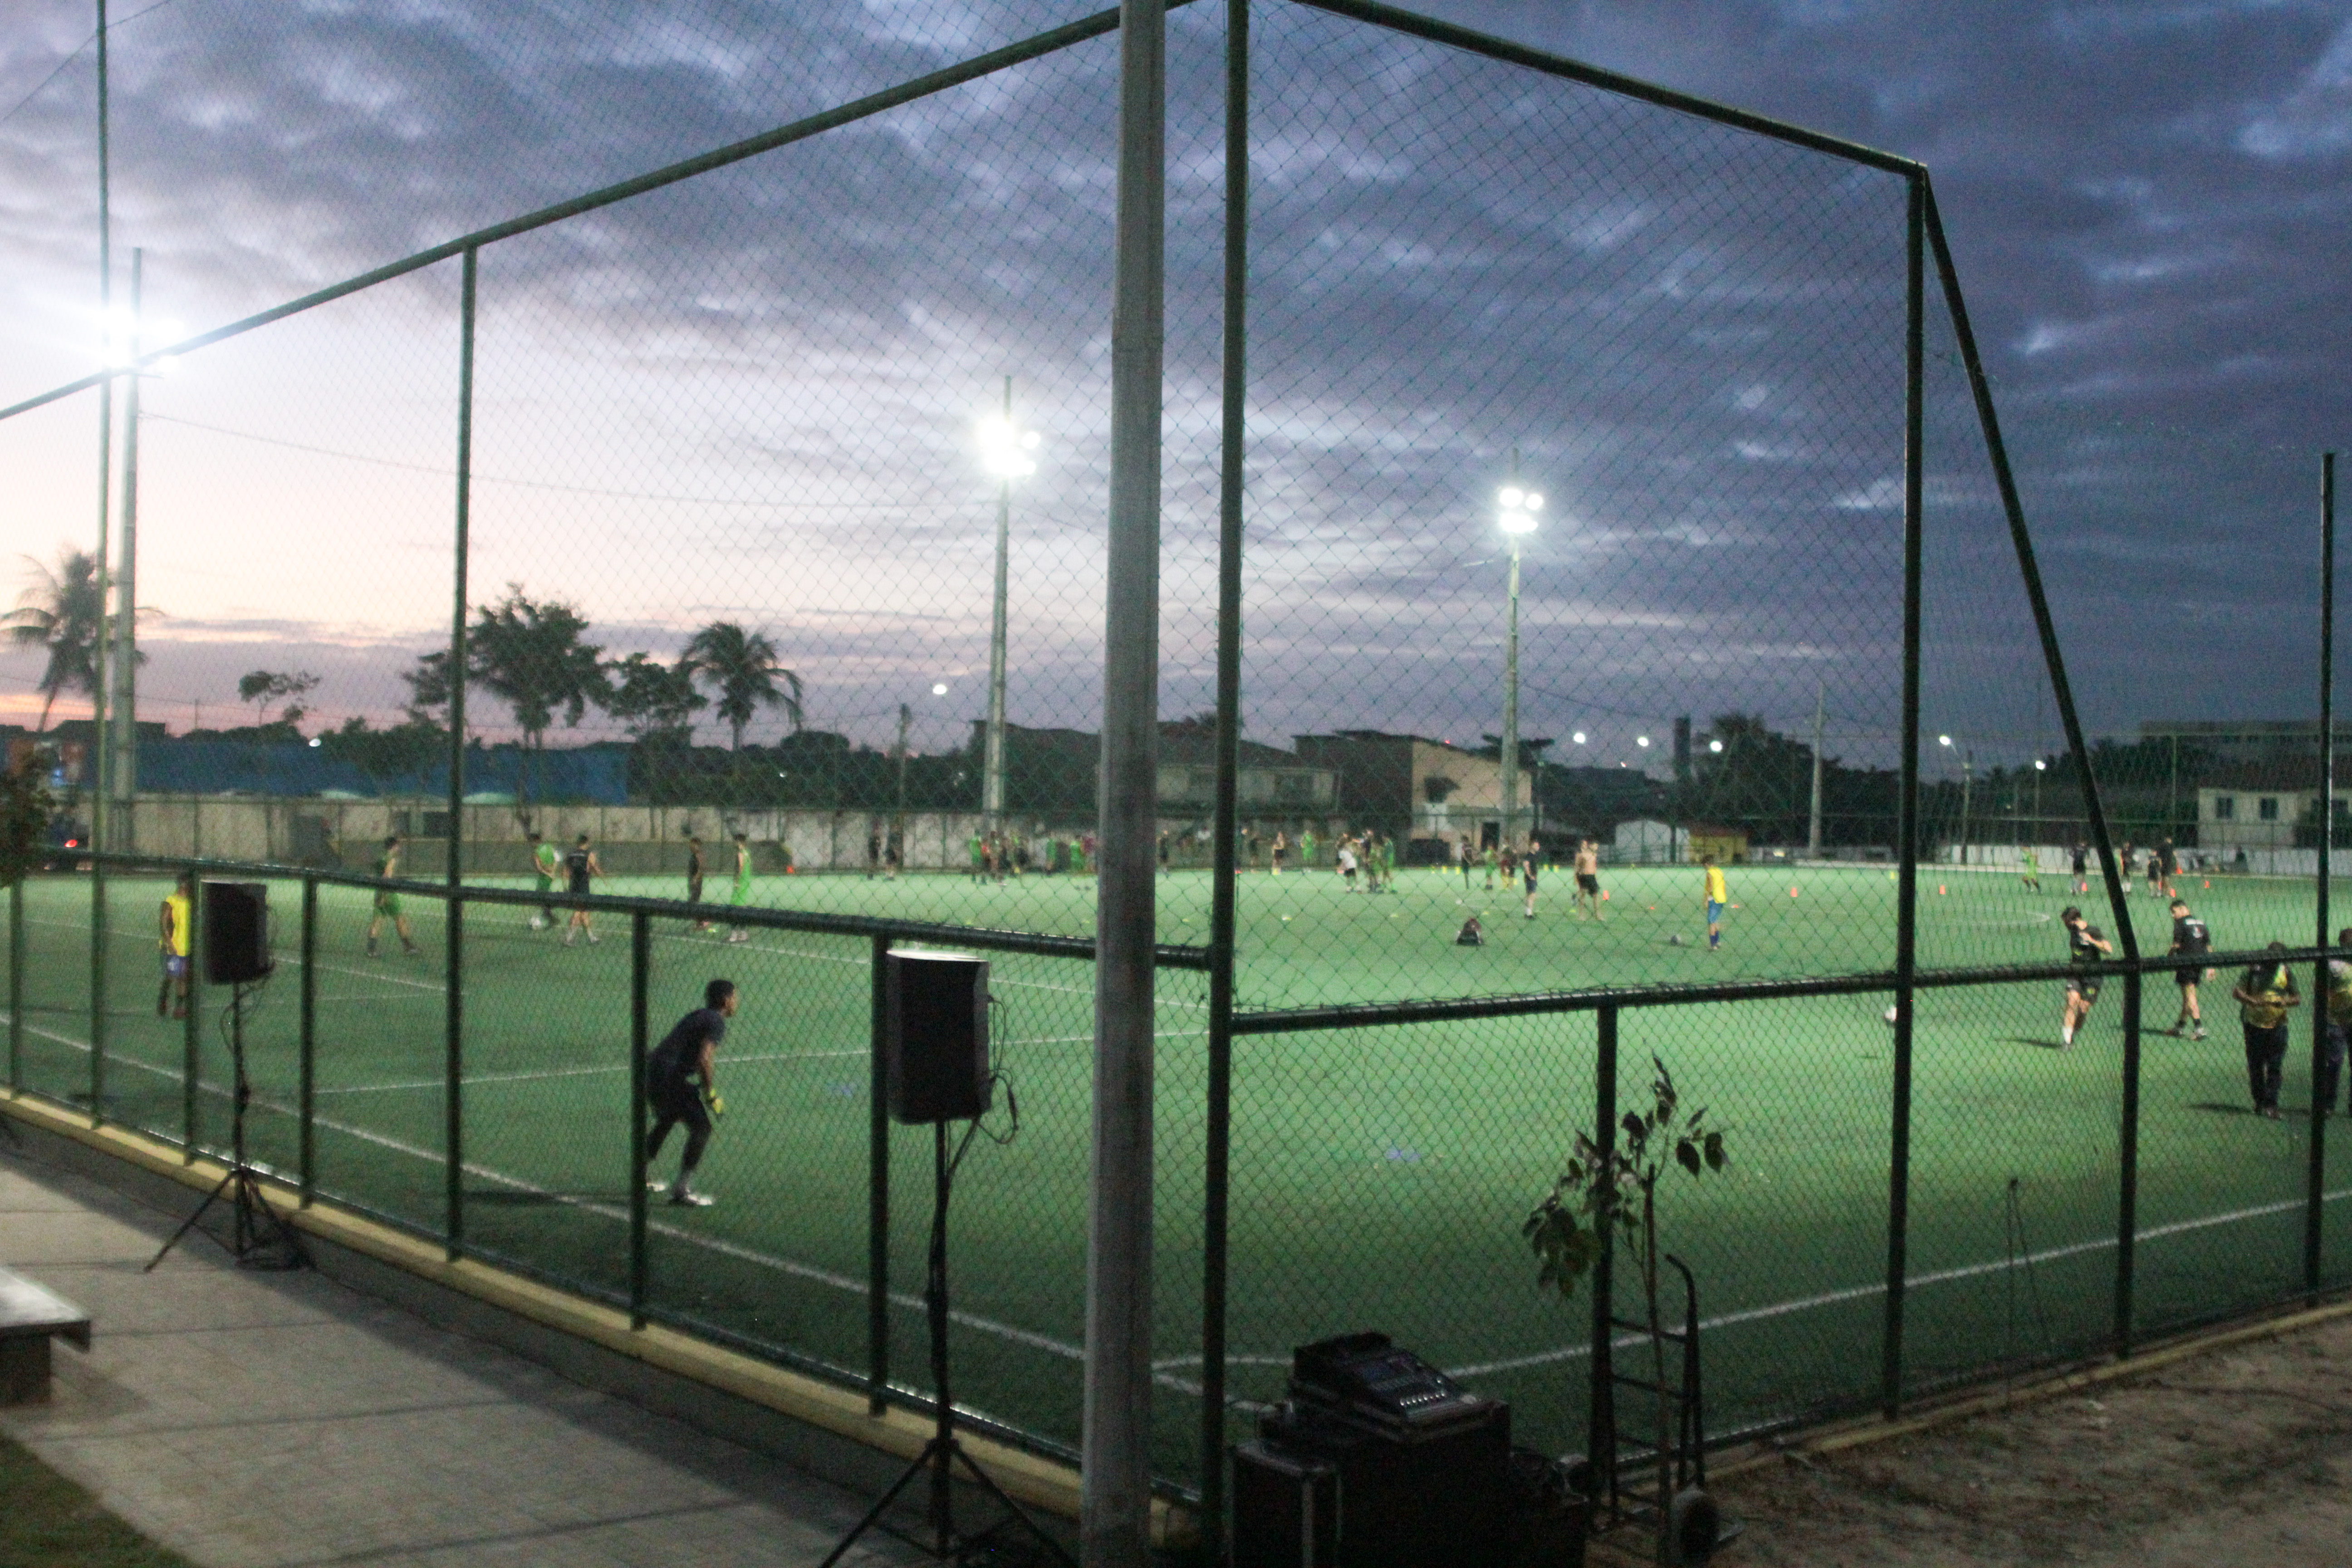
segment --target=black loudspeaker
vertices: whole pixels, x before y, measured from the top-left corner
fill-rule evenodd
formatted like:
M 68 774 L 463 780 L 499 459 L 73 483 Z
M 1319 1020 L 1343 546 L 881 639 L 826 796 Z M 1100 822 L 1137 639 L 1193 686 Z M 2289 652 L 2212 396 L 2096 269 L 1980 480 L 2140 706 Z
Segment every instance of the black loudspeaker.
M 1321 1459 L 1283 1452 L 1258 1441 L 1237 1446 L 1233 1463 L 1233 1568 L 1335 1568 L 1339 1562 L 1339 1476 L 1337 1467 Z
M 991 1109 L 988 1016 L 988 962 L 971 954 L 916 950 L 891 951 L 885 956 L 885 1048 L 889 1114 L 900 1123 L 923 1124 L 977 1118 Z
M 269 954 L 267 884 L 208 880 L 202 883 L 203 905 L 201 922 L 205 979 L 213 984 L 244 984 L 267 977 L 273 968 Z

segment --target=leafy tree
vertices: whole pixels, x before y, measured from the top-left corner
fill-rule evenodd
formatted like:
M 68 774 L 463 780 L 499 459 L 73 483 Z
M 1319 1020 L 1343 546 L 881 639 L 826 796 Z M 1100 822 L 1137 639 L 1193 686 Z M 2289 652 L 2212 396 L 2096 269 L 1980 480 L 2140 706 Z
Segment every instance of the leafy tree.
M 404 708 L 411 723 L 431 724 L 436 712 L 446 721 L 451 700 L 447 650 L 440 649 L 419 656 L 413 669 L 403 672 L 401 679 L 410 689 L 410 698 Z
M 12 886 L 38 866 L 46 847 L 51 802 L 42 777 L 43 766 L 38 751 L 25 758 L 19 766 L 0 774 L 0 887 Z
M 662 738 L 682 741 L 687 737 L 695 712 L 709 705 L 709 700 L 695 689 L 692 666 L 685 660 L 667 666 L 642 651 L 604 666 L 611 690 L 604 706 L 634 740 Z
M 733 750 L 742 749 L 745 729 L 761 706 L 779 707 L 784 711 L 794 731 L 801 728 L 803 685 L 798 674 L 782 666 L 777 649 L 764 634 L 746 632 L 738 623 L 721 622 L 704 626 L 688 644 L 680 664 L 705 679 L 719 693 L 715 711 L 730 725 Z
M 1662 1562 L 1670 1511 L 1672 1466 L 1665 1462 L 1676 1430 L 1666 1376 L 1661 1317 L 1656 1189 L 1666 1169 L 1678 1165 L 1695 1179 L 1728 1164 L 1722 1131 L 1706 1124 L 1706 1107 L 1681 1113 L 1679 1095 L 1662 1059 L 1653 1056 L 1652 1110 L 1624 1113 L 1614 1146 L 1604 1150 L 1580 1131 L 1564 1172 L 1523 1225 L 1523 1233 L 1539 1260 L 1538 1285 L 1572 1300 L 1580 1282 L 1622 1235 L 1633 1248 L 1640 1268 L 1657 1399 L 1658 1496 Z
M 415 718 L 381 731 L 372 730 L 363 717 L 354 715 L 340 730 L 328 731 L 319 738 L 324 755 L 347 763 L 380 785 L 388 781 L 410 779 L 447 759 L 447 730 L 426 720 Z
M 16 646 L 42 647 L 47 662 L 36 687 L 45 697 L 38 728 L 46 731 L 55 700 L 66 690 L 77 690 L 95 698 L 99 685 L 97 658 L 104 616 L 98 581 L 99 562 L 89 552 L 68 549 L 62 552 L 55 570 L 26 557 L 32 579 L 18 598 L 17 608 L 2 617 Z
M 240 700 L 257 705 L 257 726 L 267 722 L 266 707 L 270 701 L 284 700 L 286 704 L 279 716 L 278 723 L 290 726 L 299 722 L 306 711 L 298 700 L 320 685 L 320 677 L 308 671 L 278 672 L 258 669 L 241 677 L 236 687 Z
M 603 707 L 610 697 L 598 646 L 583 641 L 589 624 L 574 606 L 559 600 L 533 601 L 518 584 L 509 584 L 506 596 L 494 605 L 478 606 L 469 635 L 467 677 L 507 702 L 530 750 L 543 751 L 545 732 L 560 713 L 568 728 L 578 724 L 590 706 Z

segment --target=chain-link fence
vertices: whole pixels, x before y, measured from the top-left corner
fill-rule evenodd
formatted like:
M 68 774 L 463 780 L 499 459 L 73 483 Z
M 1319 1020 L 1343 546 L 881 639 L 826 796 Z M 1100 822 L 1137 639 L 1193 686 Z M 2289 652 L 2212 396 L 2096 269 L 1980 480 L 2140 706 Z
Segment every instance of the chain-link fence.
M 1584 1130 L 1605 1143 L 1659 1061 L 1729 1125 L 1729 1173 L 1667 1194 L 1670 1243 L 1696 1275 L 1717 1435 L 1900 1400 L 2346 1282 L 2344 1152 L 2326 1146 L 2321 856 L 2335 829 L 2316 728 L 2271 716 L 2085 732 L 2081 711 L 2161 710 L 2167 689 L 2091 637 L 2068 685 L 2024 519 L 2064 522 L 2052 574 L 2096 574 L 2099 545 L 2195 495 L 2233 498 L 2196 571 L 2294 595 L 2308 458 L 2011 406 L 2003 447 L 1924 169 L 1353 0 L 1171 13 L 1159 809 L 1158 1470 L 1216 1507 L 1222 1452 L 1279 1393 L 1291 1345 L 1373 1325 L 1512 1403 L 1525 1441 L 1602 1446 L 1618 1330 L 1539 1294 L 1517 1226 Z M 958 1193 L 955 1354 L 960 1401 L 1003 1433 L 1064 1455 L 1078 1441 L 1105 553 L 1117 18 L 1009 10 L 971 33 L 971 58 L 843 102 L 776 88 L 800 120 L 389 263 L 196 341 L 119 421 L 139 442 L 117 510 L 111 621 L 89 558 L 54 566 L 48 650 L 136 643 L 142 658 L 47 666 L 60 713 L 109 668 L 113 745 L 74 719 L 26 742 L 58 786 L 69 845 L 9 902 L 11 1085 L 207 1151 L 228 1136 L 230 1070 L 216 992 L 184 1012 L 157 971 L 158 912 L 182 867 L 268 880 L 288 962 L 245 1017 L 253 1154 L 311 1193 L 614 1303 L 897 1399 L 916 1399 L 929 1139 L 877 1104 L 873 964 L 887 941 L 945 942 L 990 952 L 1020 1137 L 975 1146 Z M 719 973 L 743 988 L 708 1213 L 647 1206 L 636 1057 Z M 93 384 L 0 417 L 22 517 L 81 537 Z M 2299 979 L 2282 1087 L 2242 1068 L 2277 1047 L 2274 940 Z M 2294 627 L 2268 624 L 2280 670 L 2313 668 Z M 2113 614 L 2146 614 L 2145 584 L 2116 582 Z

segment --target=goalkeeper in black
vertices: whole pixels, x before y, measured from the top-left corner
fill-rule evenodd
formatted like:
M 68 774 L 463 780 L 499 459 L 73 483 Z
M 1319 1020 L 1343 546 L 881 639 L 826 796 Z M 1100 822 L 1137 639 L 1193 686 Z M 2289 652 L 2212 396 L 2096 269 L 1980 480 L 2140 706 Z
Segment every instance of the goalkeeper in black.
M 647 1060 L 646 1096 L 655 1116 L 646 1150 L 648 1166 L 657 1156 L 672 1127 L 683 1121 L 688 1133 L 676 1179 L 667 1184 L 668 1203 L 680 1206 L 708 1207 L 713 1199 L 689 1185 L 713 1131 L 712 1115 L 724 1109 L 715 1088 L 714 1053 L 726 1034 L 727 1020 L 736 1014 L 740 996 L 732 981 L 713 978 L 706 986 L 704 1007 L 688 1013 L 651 1053 Z M 658 1191 L 663 1184 L 654 1181 L 648 1186 Z

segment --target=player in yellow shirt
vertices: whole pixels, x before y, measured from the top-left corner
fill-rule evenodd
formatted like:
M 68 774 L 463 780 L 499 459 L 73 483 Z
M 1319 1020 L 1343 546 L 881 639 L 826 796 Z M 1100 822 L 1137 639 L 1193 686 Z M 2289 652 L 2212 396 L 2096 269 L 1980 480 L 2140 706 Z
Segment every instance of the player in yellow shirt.
M 193 872 L 181 874 L 172 892 L 162 900 L 159 914 L 159 947 L 163 973 L 156 1003 L 157 1017 L 165 1017 L 168 1005 L 170 1017 L 185 1018 L 188 1009 L 194 888 Z
M 1706 921 L 1708 946 L 1711 951 L 1719 949 L 1721 919 L 1729 902 L 1726 876 L 1712 854 L 1702 857 L 1706 885 L 1704 903 Z

